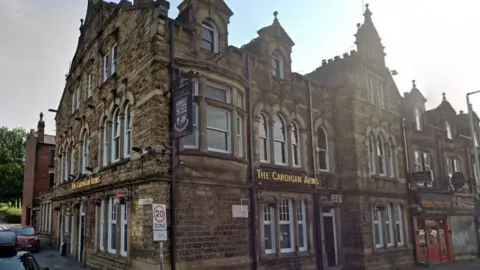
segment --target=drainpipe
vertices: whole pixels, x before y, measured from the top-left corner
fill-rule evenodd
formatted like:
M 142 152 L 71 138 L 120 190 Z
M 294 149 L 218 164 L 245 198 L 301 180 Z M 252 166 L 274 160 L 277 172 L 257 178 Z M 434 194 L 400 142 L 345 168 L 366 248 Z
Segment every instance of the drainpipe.
M 402 136 L 404 151 L 404 155 L 405 173 L 406 185 L 408 194 L 412 193 L 411 192 L 410 185 L 411 187 L 410 178 L 409 158 L 408 155 L 408 148 L 406 132 L 406 118 L 402 118 L 402 124 L 401 122 L 402 132 Z M 413 246 L 412 250 L 413 254 L 413 258 L 417 258 L 416 253 L 416 238 L 415 240 L 416 231 L 415 231 L 413 218 L 414 217 L 410 216 L 409 220 L 410 226 L 412 232 L 413 242 L 412 240 Z M 409 202 L 410 204 L 410 199 Z M 410 214 L 411 215 L 411 211 Z
M 171 175 L 170 198 L 170 206 L 171 228 L 171 269 L 176 270 L 177 253 L 176 244 L 176 214 L 177 200 L 176 175 L 176 167 L 178 162 L 177 151 L 177 140 L 171 139 Z M 174 125 L 172 116 L 174 112 L 173 103 L 173 92 L 177 86 L 175 84 L 177 77 L 177 71 L 175 63 L 174 46 L 174 24 L 171 19 L 168 19 L 169 32 L 170 38 L 169 54 L 170 58 L 170 86 L 171 90 L 170 97 L 171 97 L 170 104 L 170 123 L 171 137 L 173 134 L 173 125 Z
M 250 191 L 250 234 L 250 247 L 252 259 L 252 270 L 258 270 L 258 261 L 256 231 L 256 217 L 257 195 L 257 189 L 255 177 L 255 172 L 253 167 L 254 153 L 253 140 L 252 136 L 253 132 L 253 122 L 252 97 L 251 78 L 250 57 L 245 53 L 246 59 L 246 68 L 248 83 L 247 95 L 248 103 L 247 101 L 248 119 L 247 132 L 248 158 L 247 169 L 250 176 L 250 182 L 251 186 Z
M 318 193 L 319 185 L 315 186 L 314 199 L 313 197 L 314 205 L 314 220 L 314 236 L 316 240 L 314 242 L 316 258 L 316 268 L 319 270 L 324 270 L 323 253 L 323 241 L 322 237 L 323 221 L 323 210 L 319 204 L 320 202 Z M 307 87 L 309 104 L 308 105 L 309 113 L 310 135 L 311 144 L 312 166 L 312 170 L 315 178 L 317 178 L 316 159 L 316 147 L 314 147 L 314 127 L 313 120 L 312 97 L 311 84 L 309 80 L 307 80 Z

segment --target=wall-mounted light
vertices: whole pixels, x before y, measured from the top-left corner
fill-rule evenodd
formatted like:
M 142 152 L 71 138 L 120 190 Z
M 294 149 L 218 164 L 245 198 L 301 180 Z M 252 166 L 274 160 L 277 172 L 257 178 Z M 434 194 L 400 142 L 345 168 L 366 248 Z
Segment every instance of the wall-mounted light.
M 139 154 L 139 155 L 143 156 L 147 154 L 153 154 L 154 150 L 153 146 L 151 145 L 147 146 L 149 147 L 144 148 L 136 147 L 132 147 L 132 151 L 133 151 Z

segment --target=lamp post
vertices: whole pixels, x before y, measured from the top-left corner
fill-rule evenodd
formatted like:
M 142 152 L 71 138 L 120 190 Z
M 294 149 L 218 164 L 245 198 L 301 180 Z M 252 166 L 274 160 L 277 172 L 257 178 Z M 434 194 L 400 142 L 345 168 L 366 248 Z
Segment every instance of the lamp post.
M 479 168 L 479 164 L 478 151 L 476 143 L 476 136 L 474 126 L 473 117 L 473 113 L 469 98 L 469 96 L 475 94 L 480 93 L 480 89 L 476 91 L 470 92 L 466 94 L 466 98 L 468 113 L 470 130 L 472 141 L 475 159 L 474 170 L 475 186 L 475 190 L 477 194 L 478 192 L 478 179 L 476 179 L 475 171 L 476 169 L 477 175 L 480 171 Z

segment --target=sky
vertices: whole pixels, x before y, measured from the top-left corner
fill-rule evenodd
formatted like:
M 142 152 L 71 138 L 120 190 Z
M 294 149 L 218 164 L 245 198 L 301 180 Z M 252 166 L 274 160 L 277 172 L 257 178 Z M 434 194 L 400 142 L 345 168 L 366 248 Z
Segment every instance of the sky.
M 480 1 L 470 0 L 446 1 L 420 0 L 309 0 L 225 0 L 234 13 L 229 25 L 229 44 L 241 46 L 257 36 L 257 30 L 273 22 L 273 11 L 278 11 L 278 19 L 295 43 L 292 54 L 292 67 L 294 71 L 304 74 L 321 65 L 322 59 L 328 59 L 356 48 L 354 42 L 356 24 L 363 22 L 363 4 L 369 3 L 374 22 L 385 47 L 387 66 L 398 71 L 395 80 L 401 94 L 411 90 L 411 81 L 415 79 L 418 87 L 427 99 L 427 108 L 436 107 L 441 101 L 443 92 L 456 110 L 466 110 L 465 93 L 480 89 L 480 77 L 476 76 L 480 68 L 480 39 L 478 33 Z M 46 133 L 55 134 L 54 114 L 47 109 L 57 109 L 65 84 L 65 75 L 75 51 L 79 34 L 80 19 L 85 17 L 87 0 L 2 0 L 0 4 L 0 78 L 1 84 L 0 107 L 0 126 L 22 127 L 28 130 L 36 127 L 40 112 L 45 113 Z M 169 16 L 174 17 L 178 14 L 177 7 L 181 0 L 171 0 Z M 480 94 L 471 98 L 475 110 L 480 112 Z

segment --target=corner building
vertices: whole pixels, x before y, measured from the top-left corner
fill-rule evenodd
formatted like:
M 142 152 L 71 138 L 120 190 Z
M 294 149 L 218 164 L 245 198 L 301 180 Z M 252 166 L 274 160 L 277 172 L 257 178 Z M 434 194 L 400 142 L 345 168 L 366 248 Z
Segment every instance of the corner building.
M 331 61 L 306 76 L 291 72 L 291 53 L 294 43 L 281 25 L 275 11 L 272 24 L 260 29 L 257 37 L 240 48 L 228 45 L 228 23 L 233 13 L 223 0 L 185 0 L 178 6 L 179 14 L 176 19 L 168 19 L 169 4 L 165 1 L 122 1 L 118 4 L 89 0 L 85 19 L 80 28 L 80 38 L 57 113 L 56 162 L 56 183 L 54 191 L 44 198 L 53 201 L 53 241 L 69 256 L 94 269 L 151 269 L 159 267 L 160 245 L 153 241 L 151 201 L 167 205 L 168 239 L 164 244 L 164 267 L 180 269 L 330 269 L 337 266 L 347 269 L 387 269 L 413 263 L 405 219 L 406 188 L 397 107 L 401 99 L 383 59 L 383 49 L 367 9 L 364 22 L 357 35 L 358 50 Z M 170 137 L 170 93 L 172 77 L 194 74 L 193 133 L 173 142 L 173 153 L 169 153 Z M 376 35 L 376 43 L 369 44 L 370 35 Z

